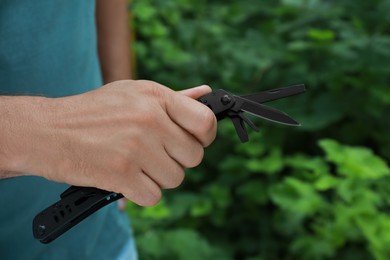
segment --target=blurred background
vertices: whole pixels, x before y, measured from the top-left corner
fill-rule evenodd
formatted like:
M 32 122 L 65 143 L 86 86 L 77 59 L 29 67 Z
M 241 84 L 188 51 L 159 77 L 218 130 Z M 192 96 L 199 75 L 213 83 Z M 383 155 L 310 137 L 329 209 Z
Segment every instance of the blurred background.
M 390 259 L 390 35 L 390 0 L 364 0 L 278 0 L 270 1 L 248 0 L 243 1 L 225 0 L 134 0 L 129 3 L 130 25 L 133 31 L 133 47 L 136 78 L 154 80 L 177 90 L 208 83 L 213 89 L 222 88 L 237 94 L 245 94 L 302 83 L 308 88 L 305 94 L 266 104 L 284 111 L 302 123 L 301 127 L 286 127 L 251 117 L 260 130 L 260 134 L 249 130 L 250 142 L 241 144 L 229 119 L 220 122 L 216 141 L 206 151 L 204 162 L 199 167 L 187 171 L 187 178 L 179 189 L 164 192 L 164 199 L 155 207 L 143 208 L 130 203 L 127 209 L 134 228 L 140 259 Z

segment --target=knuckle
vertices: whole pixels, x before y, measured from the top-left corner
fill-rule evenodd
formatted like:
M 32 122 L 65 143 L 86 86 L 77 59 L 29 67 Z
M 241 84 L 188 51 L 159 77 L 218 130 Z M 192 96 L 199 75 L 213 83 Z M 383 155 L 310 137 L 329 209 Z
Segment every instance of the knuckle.
M 163 96 L 164 96 L 164 92 L 165 88 L 161 85 L 155 82 L 151 81 L 146 81 L 144 91 L 145 91 L 147 95 L 155 97 L 160 98 Z
M 139 85 L 143 87 L 147 87 L 157 84 L 153 81 L 143 79 L 139 80 L 136 80 L 138 86 Z
M 150 104 L 145 104 L 145 105 L 139 108 L 137 112 L 132 115 L 132 123 L 133 123 L 138 126 L 137 128 L 133 128 L 133 130 L 132 134 L 137 136 L 139 140 L 140 139 L 144 139 L 145 133 L 151 131 L 156 130 L 160 131 L 162 127 L 163 127 L 165 123 L 162 119 L 161 112 L 158 107 L 158 106 Z

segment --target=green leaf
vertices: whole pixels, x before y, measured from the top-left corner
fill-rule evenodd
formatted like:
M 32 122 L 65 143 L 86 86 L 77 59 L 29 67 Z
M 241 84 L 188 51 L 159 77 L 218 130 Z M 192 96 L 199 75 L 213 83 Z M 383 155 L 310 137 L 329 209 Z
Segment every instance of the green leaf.
M 315 190 L 313 186 L 300 180 L 290 177 L 286 177 L 282 183 L 276 185 L 270 189 L 270 193 L 272 201 L 283 209 L 284 209 L 290 212 L 295 212 L 295 214 L 305 215 L 309 215 L 313 214 L 323 206 L 324 204 L 323 200 Z
M 217 248 L 212 248 L 206 239 L 203 238 L 199 233 L 194 230 L 184 229 L 179 229 L 171 232 L 168 232 L 165 236 L 166 245 L 168 245 L 175 256 L 179 259 L 199 260 L 208 259 L 218 256 L 215 255 L 221 254 Z
M 170 231 L 162 232 L 154 231 L 150 231 L 142 235 L 137 241 L 139 246 L 144 249 L 140 255 L 140 259 L 187 259 L 191 260 L 214 259 L 226 259 L 227 255 L 227 251 L 224 252 L 217 247 L 212 247 L 207 240 L 200 235 L 197 231 L 188 229 L 177 229 Z
M 383 214 L 378 214 L 374 216 L 359 216 L 356 221 L 359 227 L 361 228 L 368 240 L 370 249 L 377 259 L 381 259 L 386 260 L 390 255 L 390 250 L 388 246 L 390 242 L 390 235 L 388 231 L 390 227 L 390 216 Z
M 310 43 L 305 41 L 295 41 L 288 44 L 287 47 L 290 51 L 304 51 L 310 48 Z
M 239 186 L 237 190 L 237 193 L 243 197 L 243 200 L 256 204 L 260 204 L 261 205 L 267 202 L 268 198 L 267 194 L 267 190 L 265 186 L 262 181 L 258 180 L 251 180 Z
M 293 252 L 299 255 L 300 255 L 304 254 L 309 259 L 319 258 L 317 259 L 329 258 L 333 256 L 335 252 L 335 248 L 327 241 L 319 237 L 307 235 L 308 236 L 301 236 L 297 239 L 294 240 L 291 247 Z
M 323 158 L 315 157 L 310 157 L 300 154 L 296 154 L 296 155 L 288 157 L 286 160 L 286 164 L 291 167 L 298 170 L 307 170 L 312 173 L 316 176 L 327 175 L 329 174 L 329 168 L 326 162 Z
M 217 208 L 225 208 L 229 206 L 231 202 L 231 196 L 228 187 L 223 186 L 216 184 L 212 185 L 210 185 L 207 190 L 209 195 L 209 198 Z
M 156 9 L 146 3 L 141 3 L 137 2 L 137 3 L 132 9 L 132 11 L 137 18 L 143 21 L 148 21 L 152 19 L 156 15 L 157 11 Z
M 315 181 L 314 185 L 317 190 L 323 191 L 328 190 L 337 186 L 340 182 L 340 180 L 330 175 L 322 175 Z
M 165 219 L 170 217 L 171 216 L 171 212 L 170 208 L 166 205 L 165 200 L 161 200 L 159 203 L 152 207 L 147 207 L 143 208 L 141 215 L 141 217 L 145 218 L 158 219 Z
M 210 214 L 213 208 L 212 202 L 209 199 L 205 198 L 204 199 L 200 199 L 197 201 L 192 205 L 190 210 L 191 216 L 195 217 L 199 217 L 203 216 L 208 215 Z
M 196 194 L 188 192 L 182 192 L 178 195 L 173 197 L 169 202 L 169 206 L 171 211 L 171 216 L 173 220 L 180 219 L 184 217 L 191 208 L 194 203 L 198 200 L 198 196 Z
M 267 155 L 262 158 L 258 158 L 248 159 L 246 162 L 246 167 L 249 171 L 258 172 L 262 172 L 270 174 L 273 174 L 279 171 L 283 168 L 284 164 L 284 162 L 280 149 L 275 148 L 271 150 L 270 154 Z
M 311 28 L 308 32 L 308 37 L 313 40 L 318 41 L 330 41 L 334 40 L 335 36 L 334 32 L 330 30 L 312 29 Z
M 390 170 L 384 160 L 374 154 L 370 149 L 362 147 L 353 147 L 342 145 L 335 141 L 328 139 L 319 141 L 319 144 L 326 154 L 328 160 L 334 163 L 338 166 L 338 170 L 340 174 L 351 177 L 363 179 L 377 179 L 384 176 L 389 175 Z

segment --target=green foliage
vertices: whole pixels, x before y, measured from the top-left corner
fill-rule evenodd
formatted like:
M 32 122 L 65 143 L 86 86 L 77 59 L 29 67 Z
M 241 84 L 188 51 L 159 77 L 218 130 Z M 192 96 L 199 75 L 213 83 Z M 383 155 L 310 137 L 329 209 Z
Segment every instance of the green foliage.
M 313 0 L 244 1 L 134 0 L 131 6 L 137 39 L 134 47 L 137 55 L 139 77 L 154 80 L 178 90 L 206 83 L 215 88 L 223 88 L 238 93 L 249 93 L 297 83 L 306 83 L 308 90 L 306 94 L 269 104 L 287 112 L 304 125 L 298 129 L 274 125 L 263 120 L 253 119 L 261 128 L 260 134 L 250 132 L 250 143 L 240 144 L 230 121 L 220 122 L 217 140 L 208 148 L 202 165 L 188 171 L 186 181 L 180 189 L 165 192 L 163 201 L 151 208 L 129 207 L 142 259 L 389 259 L 390 194 L 388 161 L 390 157 L 390 121 L 386 114 L 390 108 L 390 2 L 385 0 L 363 1 L 343 0 L 339 1 Z
M 390 236 L 387 231 L 390 224 L 390 215 L 387 210 L 390 206 L 389 193 L 390 169 L 383 160 L 366 148 L 345 146 L 333 140 L 325 139 L 318 142 L 325 152 L 325 156 L 311 157 L 303 155 L 279 156 L 283 170 L 267 172 L 253 171 L 247 162 L 256 158 L 260 161 L 267 156 L 249 155 L 244 152 L 236 162 L 246 174 L 245 178 L 233 178 L 237 173 L 234 167 L 226 168 L 223 164 L 215 182 L 201 186 L 195 191 L 170 191 L 161 203 L 154 207 L 142 209 L 134 205 L 128 207 L 137 231 L 143 259 L 187 259 L 183 252 L 192 259 L 229 259 L 245 257 L 257 257 L 263 259 L 319 259 L 341 257 L 348 259 L 368 259 L 372 257 L 379 259 L 388 259 L 390 255 L 389 246 Z

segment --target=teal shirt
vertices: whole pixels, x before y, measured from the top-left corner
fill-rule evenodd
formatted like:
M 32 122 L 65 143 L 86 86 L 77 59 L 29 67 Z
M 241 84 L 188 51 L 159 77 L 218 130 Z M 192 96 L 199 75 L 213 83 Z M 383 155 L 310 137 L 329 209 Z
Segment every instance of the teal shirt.
M 42 95 L 52 97 L 58 97 L 82 93 L 102 85 L 97 53 L 96 42 L 94 0 L 0 0 L 0 95 Z M 66 189 L 68 185 L 51 182 L 39 177 L 17 177 L 10 179 L 0 180 L 0 259 L 115 259 L 131 238 L 131 232 L 126 215 L 119 212 L 115 203 L 99 211 L 50 244 L 44 245 L 32 237 L 32 220 L 37 213 L 59 199 L 60 193 Z M 41 163 L 45 163 L 44 157 Z

